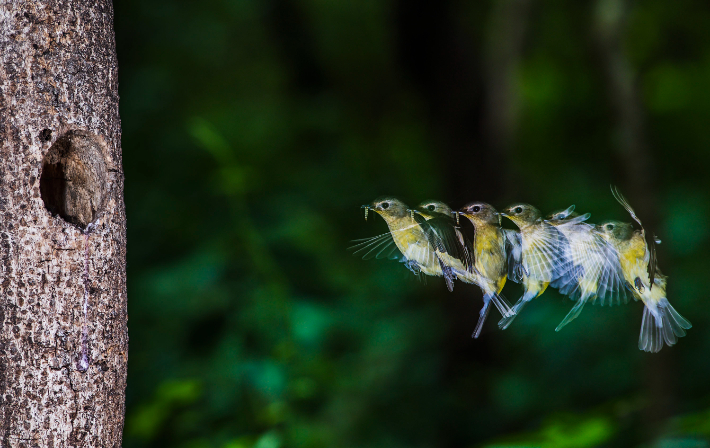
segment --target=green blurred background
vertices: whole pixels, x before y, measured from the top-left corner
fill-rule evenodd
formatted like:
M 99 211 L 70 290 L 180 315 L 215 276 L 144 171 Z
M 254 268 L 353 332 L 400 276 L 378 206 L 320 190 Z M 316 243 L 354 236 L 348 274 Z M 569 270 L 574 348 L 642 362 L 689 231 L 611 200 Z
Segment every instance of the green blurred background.
M 710 4 L 697 0 L 500 1 L 348 0 L 123 0 L 115 2 L 129 247 L 128 253 L 130 354 L 124 446 L 189 448 L 594 446 L 709 447 L 710 434 L 710 343 L 707 299 L 710 165 Z M 663 242 L 659 249 L 660 266 L 669 277 L 668 298 L 695 326 L 676 346 L 651 355 L 636 348 L 643 307 L 636 302 L 620 307 L 588 306 L 579 318 L 560 333 L 552 331 L 573 304 L 552 290 L 529 306 L 506 332 L 497 331 L 495 310 L 479 340 L 470 339 L 482 301 L 478 288 L 460 283 L 450 294 L 439 277 L 421 283 L 398 262 L 364 261 L 346 251 L 351 241 L 387 231 L 379 216 L 365 222 L 360 205 L 387 193 L 412 205 L 433 197 L 457 206 L 480 199 L 499 207 L 525 200 L 547 212 L 574 204 L 594 221 L 629 218 L 608 191 L 616 183 Z M 521 290 L 511 283 L 504 292 L 514 302 Z

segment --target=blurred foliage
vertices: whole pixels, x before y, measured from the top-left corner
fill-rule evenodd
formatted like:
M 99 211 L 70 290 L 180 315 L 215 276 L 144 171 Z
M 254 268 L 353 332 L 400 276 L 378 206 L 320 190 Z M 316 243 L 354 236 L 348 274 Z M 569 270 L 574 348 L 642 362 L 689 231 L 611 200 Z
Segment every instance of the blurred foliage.
M 115 3 L 128 226 L 129 326 L 131 340 L 124 447 L 254 448 L 309 447 L 590 447 L 594 446 L 707 447 L 710 436 L 710 342 L 704 284 L 708 272 L 710 120 L 710 5 L 697 0 L 626 2 L 615 0 L 569 2 L 524 0 L 485 1 L 305 0 L 125 0 Z M 433 197 L 457 206 L 481 199 L 501 207 L 514 200 L 530 201 L 546 212 L 573 204 L 596 220 L 628 218 L 609 194 L 609 183 L 619 184 L 663 241 L 658 254 L 675 308 L 695 325 L 686 338 L 655 356 L 637 350 L 642 306 L 590 307 L 560 334 L 553 331 L 572 304 L 552 291 L 535 300 L 506 332 L 496 331 L 494 315 L 479 341 L 470 338 L 481 302 L 479 289 L 459 283 L 450 295 L 439 278 L 420 283 L 397 262 L 363 261 L 345 252 L 350 240 L 387 231 L 379 217 L 364 222 L 360 205 L 387 193 L 413 204 Z M 609 80 L 595 20 L 610 20 L 623 13 L 619 59 L 630 68 L 631 87 L 637 94 L 648 165 L 627 156 L 627 140 L 613 102 L 619 98 Z M 521 32 L 520 45 L 507 53 L 515 33 L 502 32 L 510 11 L 521 12 L 510 29 Z M 633 175 L 637 161 L 647 182 L 640 188 Z M 504 291 L 513 301 L 521 291 L 511 284 Z M 493 113 L 502 99 L 512 99 L 502 114 Z M 502 135 L 489 131 L 500 118 Z

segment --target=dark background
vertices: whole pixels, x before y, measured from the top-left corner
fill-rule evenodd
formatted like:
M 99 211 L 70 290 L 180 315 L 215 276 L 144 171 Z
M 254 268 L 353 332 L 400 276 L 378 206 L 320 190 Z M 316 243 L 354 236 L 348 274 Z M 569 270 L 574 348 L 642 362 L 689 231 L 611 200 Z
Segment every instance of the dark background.
M 129 246 L 128 252 L 130 355 L 124 447 L 188 447 L 192 448 L 592 446 L 709 447 L 710 434 L 710 348 L 707 287 L 710 136 L 710 4 L 697 0 L 501 1 L 341 0 L 122 0 L 115 3 Z M 450 294 L 439 277 L 421 283 L 398 262 L 362 260 L 346 251 L 351 240 L 386 232 L 386 225 L 377 215 L 365 223 L 360 206 L 383 194 L 395 195 L 411 205 L 433 197 L 457 206 L 480 199 L 499 207 L 525 200 L 548 212 L 574 204 L 596 222 L 611 218 L 631 221 L 608 191 L 611 183 L 619 185 L 644 222 L 664 241 L 659 247 L 660 267 L 669 276 L 668 299 L 694 326 L 676 346 L 650 355 L 637 348 L 643 306 L 637 301 L 621 307 L 587 306 L 580 317 L 558 334 L 553 331 L 573 304 L 552 290 L 527 307 L 507 331 L 497 331 L 494 310 L 480 340 L 470 339 L 482 301 L 479 288 L 459 283 Z M 521 290 L 511 283 L 504 292 L 514 302 Z

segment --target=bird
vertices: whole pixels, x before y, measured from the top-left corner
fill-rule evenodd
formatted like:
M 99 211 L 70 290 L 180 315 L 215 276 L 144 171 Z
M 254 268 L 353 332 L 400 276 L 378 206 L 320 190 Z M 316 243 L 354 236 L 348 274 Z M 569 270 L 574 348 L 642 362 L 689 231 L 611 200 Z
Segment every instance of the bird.
M 641 227 L 641 230 L 635 230 L 632 224 L 615 221 L 607 221 L 597 226 L 602 235 L 616 250 L 626 284 L 636 300 L 641 300 L 644 304 L 644 309 L 638 345 L 641 350 L 648 352 L 659 352 L 665 344 L 671 346 L 677 342 L 677 338 L 685 336 L 687 330 L 692 327 L 691 323 L 677 312 L 669 302 L 666 296 L 667 277 L 658 270 L 654 244 L 658 241 L 653 237 L 651 248 L 647 242 L 645 229 L 634 211 L 615 186 L 611 186 L 612 193 L 615 198 Z
M 453 211 L 448 205 L 440 201 L 429 200 L 424 201 L 411 211 L 413 219 L 419 224 L 434 249 L 439 260 L 446 283 L 449 291 L 453 291 L 454 280 L 458 278 L 469 283 L 476 283 L 478 279 L 473 270 L 470 251 L 471 244 L 458 227 L 453 217 Z
M 501 293 L 508 277 L 509 265 L 509 258 L 515 259 L 515 254 L 519 252 L 519 241 L 516 237 L 517 232 L 502 230 L 500 215 L 492 205 L 482 202 L 473 202 L 463 207 L 458 213 L 466 217 L 473 224 L 475 232 L 472 248 L 472 257 L 474 268 L 480 278 L 479 286 L 482 288 L 484 305 L 479 313 L 479 318 L 472 336 L 478 338 L 490 310 L 489 306 L 491 301 L 504 317 L 510 316 L 512 312 L 510 305 Z
M 569 271 L 570 265 L 566 249 L 567 241 L 560 231 L 543 219 L 540 211 L 531 205 L 521 203 L 508 207 L 501 215 L 511 220 L 520 229 L 521 251 L 520 263 L 517 276 L 523 285 L 524 293 L 513 307 L 511 315 L 503 318 L 499 323 L 499 328 L 506 329 L 527 303 L 545 292 L 550 283 L 564 275 Z
M 580 314 L 585 304 L 590 300 L 600 300 L 602 306 L 607 300 L 610 305 L 627 301 L 625 291 L 625 283 L 618 258 L 614 249 L 595 226 L 586 222 L 589 218 L 590 214 L 579 215 L 573 212 L 574 205 L 565 210 L 550 214 L 546 221 L 560 231 L 567 241 L 566 248 L 566 257 L 570 262 L 572 266 L 568 272 L 552 282 L 551 286 L 557 288 L 561 294 L 567 295 L 577 302 L 560 324 L 556 327 L 555 331 L 559 331 Z
M 421 226 L 414 219 L 408 206 L 401 201 L 393 197 L 382 197 L 375 200 L 370 204 L 361 206 L 365 209 L 366 220 L 369 210 L 374 211 L 384 219 L 388 226 L 389 232 L 378 236 L 354 241 L 358 243 L 351 247 L 355 254 L 363 254 L 363 259 L 376 258 L 386 258 L 397 259 L 403 263 L 409 270 L 418 275 L 423 274 L 433 276 L 443 276 L 441 264 L 434 249 Z

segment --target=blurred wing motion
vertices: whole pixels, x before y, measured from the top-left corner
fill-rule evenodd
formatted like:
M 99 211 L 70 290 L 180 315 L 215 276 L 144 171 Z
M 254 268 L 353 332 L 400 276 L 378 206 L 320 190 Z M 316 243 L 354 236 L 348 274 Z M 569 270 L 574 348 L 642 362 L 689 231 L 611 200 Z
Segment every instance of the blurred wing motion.
M 521 235 L 519 231 L 507 229 L 501 229 L 505 238 L 505 248 L 507 261 L 508 275 L 508 279 L 519 284 L 523 279 L 522 256 L 522 244 Z
M 402 255 L 395 243 L 390 232 L 388 232 L 377 236 L 368 238 L 353 240 L 354 245 L 347 249 L 352 250 L 354 255 L 360 255 L 363 260 L 376 259 L 385 259 L 400 260 Z
M 617 186 L 611 185 L 611 191 L 615 199 L 628 211 L 631 216 L 641 227 L 643 236 L 650 253 L 650 257 L 648 267 L 650 282 L 649 290 L 653 288 L 657 269 L 657 265 L 656 250 L 655 246 L 657 238 L 652 236 L 650 246 L 646 237 L 645 230 L 641 221 L 637 216 L 635 212 L 623 195 L 618 190 Z
M 458 261 L 461 266 L 468 272 L 472 272 L 473 268 L 473 262 L 470 248 L 471 244 L 467 241 L 465 237 L 454 224 L 453 219 L 443 215 L 435 216 L 427 220 L 425 217 L 418 213 L 414 213 L 414 219 L 424 232 L 430 244 L 437 251 L 437 255 L 448 259 L 441 260 L 448 265 L 452 265 L 451 261 Z
M 514 281 L 520 280 L 523 286 L 524 293 L 513 306 L 512 313 L 499 321 L 499 327 L 504 330 L 510 325 L 526 304 L 543 293 L 549 284 L 567 274 L 571 266 L 566 251 L 567 240 L 554 226 L 545 221 L 538 221 L 519 235 L 521 243 L 520 262 L 516 263 L 515 258 L 517 254 L 516 243 L 516 237 L 506 233 L 506 243 L 511 242 L 512 250 L 508 255 L 509 264 L 511 260 L 516 265 L 508 267 L 510 278 Z
M 573 320 L 578 317 L 587 301 L 593 300 L 595 304 L 598 299 L 602 306 L 608 301 L 610 305 L 628 302 L 626 291 L 626 284 L 617 252 L 596 230 L 593 226 L 585 223 L 573 223 L 569 221 L 558 226 L 558 228 L 568 240 L 568 257 L 573 267 L 552 286 L 558 287 L 560 293 L 567 295 L 577 302 L 556 329 L 557 332 Z
M 472 266 L 470 253 L 465 244 L 464 237 L 454 225 L 454 220 L 446 216 L 437 213 L 432 215 L 428 220 L 421 213 L 414 211 L 412 215 L 415 221 L 420 227 L 426 237 L 430 247 L 434 249 L 439 264 L 448 289 L 453 292 L 454 282 L 458 277 L 457 272 L 465 273 L 472 271 Z
M 632 208 L 628 203 L 624 196 L 619 192 L 617 187 L 612 185 L 611 187 L 611 191 L 614 197 L 629 213 L 634 220 L 643 228 L 643 224 L 637 216 Z
M 562 234 L 553 226 L 545 222 L 541 222 L 534 231 L 528 232 L 522 240 L 522 267 L 526 276 L 532 280 L 544 282 L 550 282 L 567 274 L 571 267 L 565 248 L 566 240 Z
M 617 251 L 600 235 L 592 225 L 569 221 L 557 226 L 569 243 L 567 255 L 573 267 L 558 281 L 560 293 L 567 295 L 573 300 L 594 298 L 599 300 L 602 307 L 608 301 L 610 305 L 627 303 L 625 280 L 623 274 Z

